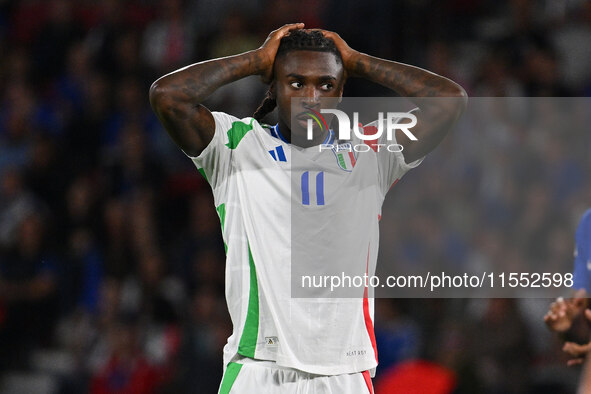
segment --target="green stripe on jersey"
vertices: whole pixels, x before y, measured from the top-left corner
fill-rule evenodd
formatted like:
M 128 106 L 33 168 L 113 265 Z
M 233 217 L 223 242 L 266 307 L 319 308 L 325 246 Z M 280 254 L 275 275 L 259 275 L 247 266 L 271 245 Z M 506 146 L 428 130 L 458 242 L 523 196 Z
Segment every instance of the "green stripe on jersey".
M 225 207 L 225 203 L 223 203 L 216 207 L 216 210 L 220 219 L 222 231 L 224 231 L 225 223 L 225 218 L 226 212 Z
M 225 209 L 225 203 L 223 203 L 216 207 L 216 210 L 220 219 L 222 231 L 222 235 L 224 233 L 225 223 L 226 210 Z M 227 246 L 226 242 L 224 242 L 224 246 L 226 254 L 227 254 Z
M 255 267 L 249 245 L 248 244 L 250 276 L 250 284 L 248 308 L 244 327 L 238 348 L 238 353 L 246 357 L 254 358 L 258 336 L 259 320 L 259 305 L 258 286 Z
M 207 182 L 209 182 L 209 181 L 205 172 L 203 168 L 198 168 L 199 173 L 204 177 Z
M 249 131 L 253 129 L 254 117 L 248 125 L 240 121 L 232 122 L 232 126 L 227 132 L 229 142 L 224 145 L 231 149 L 236 149 L 236 148 L 242 139 Z
M 242 367 L 242 364 L 230 362 L 227 367 L 223 377 L 220 389 L 219 394 L 229 394 L 232 387 Z

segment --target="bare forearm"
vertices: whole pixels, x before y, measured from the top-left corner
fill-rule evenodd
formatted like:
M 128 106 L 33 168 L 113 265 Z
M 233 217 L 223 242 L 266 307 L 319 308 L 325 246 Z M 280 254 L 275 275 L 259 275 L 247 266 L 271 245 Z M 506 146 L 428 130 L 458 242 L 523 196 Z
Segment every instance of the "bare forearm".
M 150 102 L 155 112 L 171 137 L 185 152 L 193 156 L 198 156 L 211 140 L 215 130 L 215 124 L 211 113 L 201 103 L 218 88 L 224 85 L 247 76 L 261 73 L 263 68 L 261 67 L 262 57 L 259 51 L 251 51 L 243 54 L 201 62 L 183 68 L 162 77 L 154 82 L 150 90 Z
M 304 28 L 303 22 L 285 25 L 271 33 L 260 48 L 238 55 L 215 59 L 198 63 L 182 68 L 159 79 L 152 85 L 150 92 L 150 99 L 154 108 L 158 111 L 155 105 L 160 97 L 171 95 L 176 102 L 189 102 L 194 106 L 199 104 L 219 87 L 250 75 L 261 75 L 266 82 L 270 82 L 275 56 L 281 39 L 291 31 Z
M 227 84 L 250 75 L 260 74 L 262 61 L 261 57 L 256 50 L 237 55 L 210 60 L 194 64 L 175 71 L 160 78 L 151 87 L 151 101 L 157 101 L 163 95 L 170 97 L 173 102 L 180 103 L 190 102 L 193 106 L 199 104 L 220 87 Z
M 453 81 L 423 69 L 413 66 L 374 57 L 365 54 L 357 53 L 351 56 L 348 69 L 353 76 L 360 77 L 382 85 L 393 90 L 401 96 L 409 99 L 420 109 L 417 125 L 413 128 L 413 132 L 419 141 L 410 141 L 405 136 L 401 136 L 398 142 L 404 146 L 404 156 L 407 163 L 416 160 L 424 156 L 435 148 L 443 139 L 465 108 L 467 99 L 464 89 Z
M 201 104 L 209 95 L 222 86 L 250 75 L 260 75 L 265 82 L 270 82 L 272 76 L 274 60 L 281 39 L 291 31 L 303 28 L 303 23 L 287 24 L 270 33 L 261 48 L 238 55 L 201 62 L 183 68 L 162 77 L 153 83 L 150 89 L 150 103 L 158 117 L 171 137 L 184 152 L 194 157 L 198 156 L 212 139 L 215 132 L 215 121 L 213 116 L 207 108 Z
M 410 98 L 423 97 L 456 97 L 465 95 L 464 91 L 459 85 L 448 79 L 418 67 L 370 56 L 362 53 L 358 53 L 349 61 L 352 63 L 349 68 L 353 76 L 360 77 L 382 85 L 393 90 L 401 96 Z

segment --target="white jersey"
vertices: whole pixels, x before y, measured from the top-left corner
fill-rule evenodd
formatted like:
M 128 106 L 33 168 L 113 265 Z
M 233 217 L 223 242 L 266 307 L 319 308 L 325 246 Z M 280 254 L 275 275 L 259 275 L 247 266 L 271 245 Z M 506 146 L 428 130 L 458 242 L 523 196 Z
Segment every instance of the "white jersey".
M 318 297 L 292 298 L 292 265 L 302 272 L 312 275 L 326 273 L 325 268 L 344 267 L 342 271 L 361 275 L 373 272 L 378 252 L 378 222 L 384 197 L 392 185 L 420 161 L 406 164 L 401 153 L 370 149 L 366 152 L 349 152 L 335 141 L 332 131 L 324 142 L 334 147 L 320 150 L 318 146 L 304 149 L 287 143 L 276 127 L 263 127 L 253 118 L 240 119 L 221 112 L 213 112 L 215 132 L 212 140 L 199 157 L 191 159 L 211 186 L 217 211 L 220 217 L 226 253 L 226 299 L 233 325 L 233 333 L 224 349 L 224 365 L 228 365 L 237 355 L 255 359 L 275 361 L 278 365 L 316 374 L 333 375 L 373 370 L 378 364 L 373 325 L 373 301 L 362 288 L 356 298 L 330 298 L 326 288 L 317 291 Z

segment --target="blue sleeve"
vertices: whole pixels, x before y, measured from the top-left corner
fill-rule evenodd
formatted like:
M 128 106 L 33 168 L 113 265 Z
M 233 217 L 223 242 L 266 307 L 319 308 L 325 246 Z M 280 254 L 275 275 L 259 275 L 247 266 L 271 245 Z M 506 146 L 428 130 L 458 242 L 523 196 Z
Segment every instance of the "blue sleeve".
M 591 257 L 589 255 L 591 240 L 591 209 L 585 212 L 578 226 L 575 237 L 575 254 L 573 280 L 573 289 L 585 289 L 589 294 L 591 291 L 591 285 L 589 275 L 589 271 L 587 268 L 587 263 L 591 261 Z

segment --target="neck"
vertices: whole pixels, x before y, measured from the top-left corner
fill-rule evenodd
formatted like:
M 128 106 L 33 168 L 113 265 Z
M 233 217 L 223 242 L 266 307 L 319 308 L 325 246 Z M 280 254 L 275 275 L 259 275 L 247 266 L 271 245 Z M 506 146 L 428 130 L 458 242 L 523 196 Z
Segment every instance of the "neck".
M 318 146 L 326 141 L 328 136 L 330 132 L 329 130 L 323 130 L 322 133 L 314 135 L 313 140 L 308 140 L 304 138 L 297 138 L 297 146 L 304 147 Z M 278 124 L 278 131 L 283 137 L 287 142 L 292 143 L 292 136 L 291 129 L 288 124 L 280 120 Z
M 291 130 L 288 124 L 287 124 L 281 120 L 279 120 L 278 127 L 279 131 L 284 138 L 290 143 L 291 143 Z

